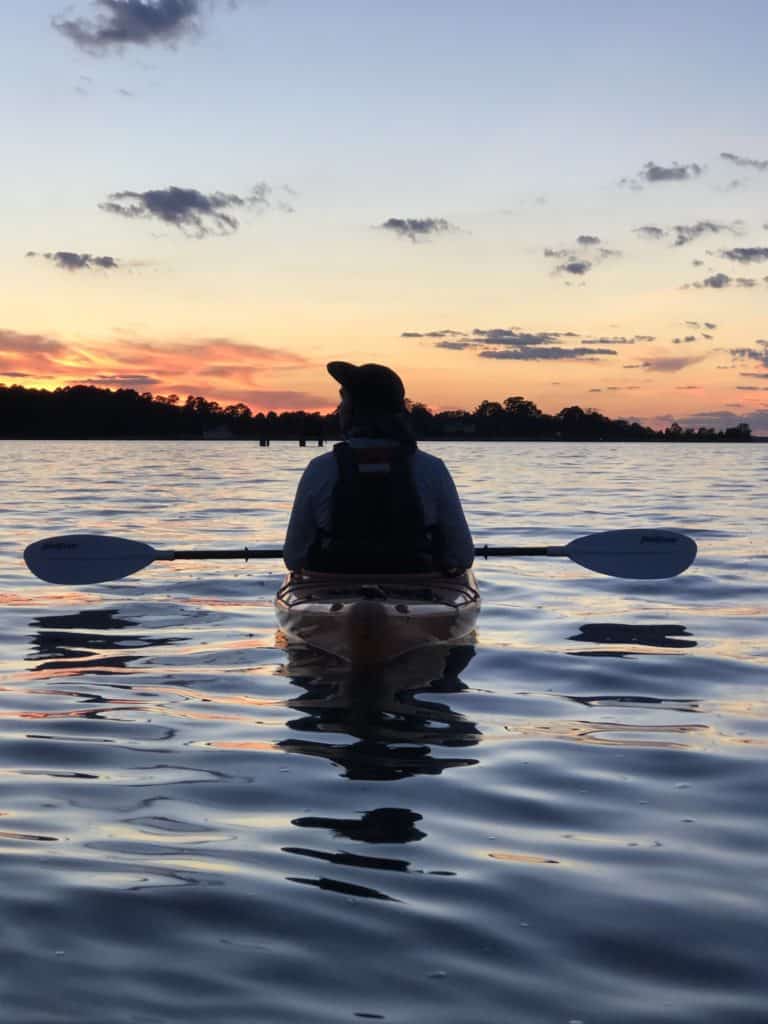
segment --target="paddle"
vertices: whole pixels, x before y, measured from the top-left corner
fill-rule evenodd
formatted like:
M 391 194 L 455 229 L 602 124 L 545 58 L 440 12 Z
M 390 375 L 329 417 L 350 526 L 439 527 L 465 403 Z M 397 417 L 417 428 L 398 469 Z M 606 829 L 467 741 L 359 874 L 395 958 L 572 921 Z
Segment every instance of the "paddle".
M 76 534 L 40 540 L 28 546 L 23 555 L 32 574 L 49 583 L 76 585 L 98 583 L 122 578 L 139 571 L 154 561 L 188 559 L 269 559 L 282 557 L 281 549 L 262 549 L 159 551 L 146 543 L 103 535 Z M 521 547 L 481 547 L 474 549 L 478 558 L 531 556 L 566 557 L 589 570 L 616 577 L 638 579 L 666 578 L 680 574 L 694 561 L 697 549 L 692 539 L 678 532 L 657 529 L 605 531 L 580 537 L 563 546 Z

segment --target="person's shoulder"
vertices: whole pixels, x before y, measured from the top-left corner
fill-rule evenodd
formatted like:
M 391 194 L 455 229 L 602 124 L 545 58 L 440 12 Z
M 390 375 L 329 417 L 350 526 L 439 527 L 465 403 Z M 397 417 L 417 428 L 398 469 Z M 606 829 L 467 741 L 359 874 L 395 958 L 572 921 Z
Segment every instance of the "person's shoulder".
M 438 473 L 443 473 L 448 470 L 443 460 L 421 449 L 417 449 L 414 455 L 414 467 L 427 472 Z
M 336 462 L 333 451 L 329 451 L 310 460 L 304 470 L 305 474 L 313 476 L 322 476 L 328 473 L 336 466 Z

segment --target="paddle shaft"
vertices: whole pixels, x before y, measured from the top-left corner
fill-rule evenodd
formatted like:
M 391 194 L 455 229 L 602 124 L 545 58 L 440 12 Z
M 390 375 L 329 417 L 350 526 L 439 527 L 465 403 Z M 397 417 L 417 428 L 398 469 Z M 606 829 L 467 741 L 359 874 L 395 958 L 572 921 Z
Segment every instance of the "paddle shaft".
M 258 558 L 281 558 L 283 553 L 280 548 L 268 549 L 252 549 L 244 548 L 231 550 L 216 550 L 196 549 L 176 551 L 156 551 L 153 560 L 206 559 L 242 559 L 246 561 Z
M 567 553 L 564 546 L 529 546 L 493 547 L 485 545 L 482 547 L 475 548 L 475 556 L 484 558 L 502 556 L 561 556 Z
M 281 558 L 283 554 L 282 549 L 251 549 L 246 548 L 233 550 L 219 549 L 198 549 L 175 551 L 155 551 L 154 560 L 206 559 L 242 559 L 246 561 L 253 559 Z M 493 547 L 486 545 L 474 549 L 475 556 L 484 558 L 500 556 L 562 556 L 565 552 L 564 547 L 548 546 L 504 547 Z

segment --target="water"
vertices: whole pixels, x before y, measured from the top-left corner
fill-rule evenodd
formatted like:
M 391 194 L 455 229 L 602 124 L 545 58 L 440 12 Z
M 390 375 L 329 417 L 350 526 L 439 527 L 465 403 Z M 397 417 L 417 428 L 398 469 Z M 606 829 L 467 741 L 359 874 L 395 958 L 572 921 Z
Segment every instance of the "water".
M 277 563 L 161 563 L 130 579 L 79 590 L 46 585 L 27 575 L 19 553 L 33 539 L 65 532 L 108 532 L 166 546 L 279 546 L 299 471 L 314 451 L 291 444 L 0 443 L 2 530 L 0 549 L 0 1019 L 18 1024 L 208 1022 L 440 1021 L 444 1024 L 646 1024 L 766 1022 L 766 820 L 768 515 L 764 499 L 768 446 L 430 444 L 454 470 L 477 543 L 562 543 L 589 531 L 646 525 L 681 528 L 698 539 L 701 555 L 690 572 L 672 581 L 630 582 L 595 576 L 563 559 L 496 560 L 478 565 L 484 604 L 476 642 L 447 652 L 422 650 L 360 689 L 331 661 L 285 645 L 276 632 L 271 602 L 281 574 Z

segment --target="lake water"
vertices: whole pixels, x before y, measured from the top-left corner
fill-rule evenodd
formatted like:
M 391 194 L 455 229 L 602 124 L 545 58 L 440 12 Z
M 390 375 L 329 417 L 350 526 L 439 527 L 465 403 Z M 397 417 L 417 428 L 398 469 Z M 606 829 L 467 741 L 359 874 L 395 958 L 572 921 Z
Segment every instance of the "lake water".
M 491 560 L 477 565 L 484 603 L 476 641 L 456 649 L 420 651 L 360 686 L 329 660 L 287 645 L 276 632 L 272 600 L 281 575 L 278 563 L 160 563 L 127 580 L 78 589 L 46 585 L 28 575 L 20 553 L 32 539 L 69 532 L 105 532 L 168 547 L 279 546 L 299 473 L 316 450 L 289 443 L 0 443 L 0 778 L 0 1020 L 16 1023 L 157 1024 L 168 1022 L 323 1024 L 360 1020 L 454 1024 L 744 1024 L 768 1020 L 768 631 L 765 618 L 768 589 L 768 445 L 429 444 L 453 469 L 477 543 L 563 543 L 586 532 L 634 526 L 678 527 L 696 537 L 701 552 L 691 571 L 671 581 L 635 582 L 596 576 L 563 559 Z

